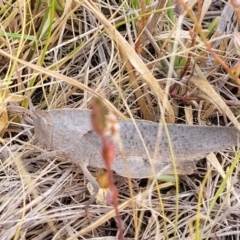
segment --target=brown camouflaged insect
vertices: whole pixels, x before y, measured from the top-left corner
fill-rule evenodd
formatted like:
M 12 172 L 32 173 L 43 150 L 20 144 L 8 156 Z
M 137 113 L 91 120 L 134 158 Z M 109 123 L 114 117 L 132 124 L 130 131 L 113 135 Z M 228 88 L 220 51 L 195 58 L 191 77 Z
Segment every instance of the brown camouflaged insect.
M 97 134 L 93 131 L 90 118 L 91 114 L 91 110 L 74 109 L 60 109 L 56 110 L 44 111 L 40 110 L 34 111 L 34 124 L 36 136 L 39 143 L 44 147 L 50 150 L 59 150 L 67 157 L 79 165 L 88 179 L 92 184 L 95 190 L 98 189 L 98 184 L 87 168 L 89 166 L 100 168 L 105 168 L 104 162 L 101 155 L 101 140 Z M 182 175 L 188 175 L 193 173 L 195 169 L 195 161 L 205 157 L 208 153 L 223 150 L 229 147 L 236 146 L 238 143 L 239 133 L 236 128 L 228 127 L 216 127 L 169 124 L 167 126 L 170 137 L 176 165 L 178 173 Z M 120 134 L 123 145 L 124 153 L 126 161 L 125 165 L 118 147 L 116 145 L 116 157 L 111 169 L 121 176 L 135 178 L 147 178 L 153 176 L 153 172 L 151 166 L 150 161 L 148 156 L 153 157 L 156 146 L 159 123 L 144 121 L 136 121 L 137 126 L 141 134 L 148 151 L 149 155 L 146 152 L 146 150 L 132 121 L 128 120 L 119 120 L 120 130 Z M 169 166 L 166 173 L 173 173 L 173 167 L 168 138 L 163 127 L 156 157 L 157 158 L 151 159 L 153 165 L 156 173 L 160 172 L 164 167 Z M 124 171 L 127 167 L 128 171 Z

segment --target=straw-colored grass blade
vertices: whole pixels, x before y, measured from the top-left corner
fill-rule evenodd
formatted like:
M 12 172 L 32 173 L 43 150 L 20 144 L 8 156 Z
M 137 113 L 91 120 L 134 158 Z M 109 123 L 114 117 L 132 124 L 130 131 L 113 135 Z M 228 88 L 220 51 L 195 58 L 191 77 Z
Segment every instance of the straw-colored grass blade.
M 239 131 L 240 131 L 240 123 L 239 123 L 234 115 L 227 105 L 223 100 L 216 92 L 213 88 L 205 79 L 197 78 L 193 77 L 191 80 L 191 82 L 203 92 L 213 104 L 225 114 L 232 122 Z
M 130 45 L 123 37 L 118 31 L 106 18 L 97 8 L 92 1 L 85 1 L 84 5 L 87 8 L 99 19 L 104 26 L 105 29 L 109 35 L 115 42 L 123 57 L 123 58 L 127 58 L 133 66 L 139 73 L 146 82 L 151 88 L 157 96 L 159 100 L 168 113 L 168 117 L 167 121 L 173 123 L 175 119 L 174 116 L 174 112 L 172 107 L 170 103 L 167 98 L 168 97 L 164 97 L 164 92 L 160 87 L 158 83 L 155 78 L 141 59 Z

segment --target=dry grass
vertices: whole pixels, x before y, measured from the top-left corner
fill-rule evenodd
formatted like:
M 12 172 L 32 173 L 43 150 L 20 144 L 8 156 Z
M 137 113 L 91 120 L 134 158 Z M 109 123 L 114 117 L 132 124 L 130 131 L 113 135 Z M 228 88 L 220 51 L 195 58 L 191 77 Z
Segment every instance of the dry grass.
M 162 1 L 94 1 L 0 1 L 0 45 L 0 72 L 1 76 L 0 87 L 0 138 L 1 179 L 0 184 L 1 203 L 0 208 L 0 239 L 117 239 L 118 230 L 113 207 L 91 204 L 86 218 L 84 207 L 89 198 L 84 175 L 70 161 L 59 157 L 51 158 L 45 155 L 46 151 L 38 146 L 35 140 L 31 117 L 26 109 L 89 108 L 96 96 L 102 99 L 105 106 L 120 118 L 132 118 L 159 121 L 161 114 L 167 122 L 193 124 L 234 125 L 240 130 L 238 119 L 240 103 L 239 98 L 239 49 L 238 22 L 240 11 L 234 12 L 230 4 L 222 1 L 204 1 L 204 6 L 199 8 L 196 0 L 188 2 L 188 14 L 176 16 L 174 3 Z M 131 199 L 127 180 L 116 175 L 120 201 L 119 209 L 125 237 L 131 239 L 240 239 L 239 196 L 240 192 L 238 168 L 238 157 L 236 149 L 230 149 L 222 153 L 208 155 L 209 162 L 203 160 L 198 163 L 198 170 L 195 175 L 181 177 L 177 186 L 172 182 L 158 184 L 161 194 L 157 191 L 154 182 L 150 186 L 143 180 L 132 180 L 132 186 L 135 197 Z

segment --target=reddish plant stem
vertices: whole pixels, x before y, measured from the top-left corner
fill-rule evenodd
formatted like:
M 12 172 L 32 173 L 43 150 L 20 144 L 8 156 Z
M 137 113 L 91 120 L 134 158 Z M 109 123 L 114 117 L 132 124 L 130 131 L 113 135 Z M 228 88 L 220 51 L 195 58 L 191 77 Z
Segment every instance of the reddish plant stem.
M 186 73 L 189 68 L 192 54 L 190 51 L 188 54 L 188 58 L 183 70 L 182 71 L 180 75 L 180 79 L 184 78 L 183 77 Z M 189 32 L 192 40 L 191 43 L 190 48 L 194 47 L 194 46 L 196 42 L 196 34 L 197 36 L 196 32 L 195 32 L 191 29 L 189 29 Z
M 98 98 L 93 105 L 92 108 L 92 114 L 91 119 L 94 130 L 95 130 L 102 140 L 103 145 L 102 150 L 102 156 L 105 163 L 106 167 L 109 177 L 109 185 L 112 193 L 111 198 L 116 214 L 116 218 L 119 230 L 119 239 L 124 240 L 122 225 L 120 216 L 118 208 L 118 192 L 116 187 L 114 184 L 113 171 L 112 173 L 111 166 L 115 157 L 115 152 L 114 145 L 112 141 L 105 133 L 105 129 L 107 124 L 106 122 L 106 118 L 104 113 L 104 109 L 100 100 Z

